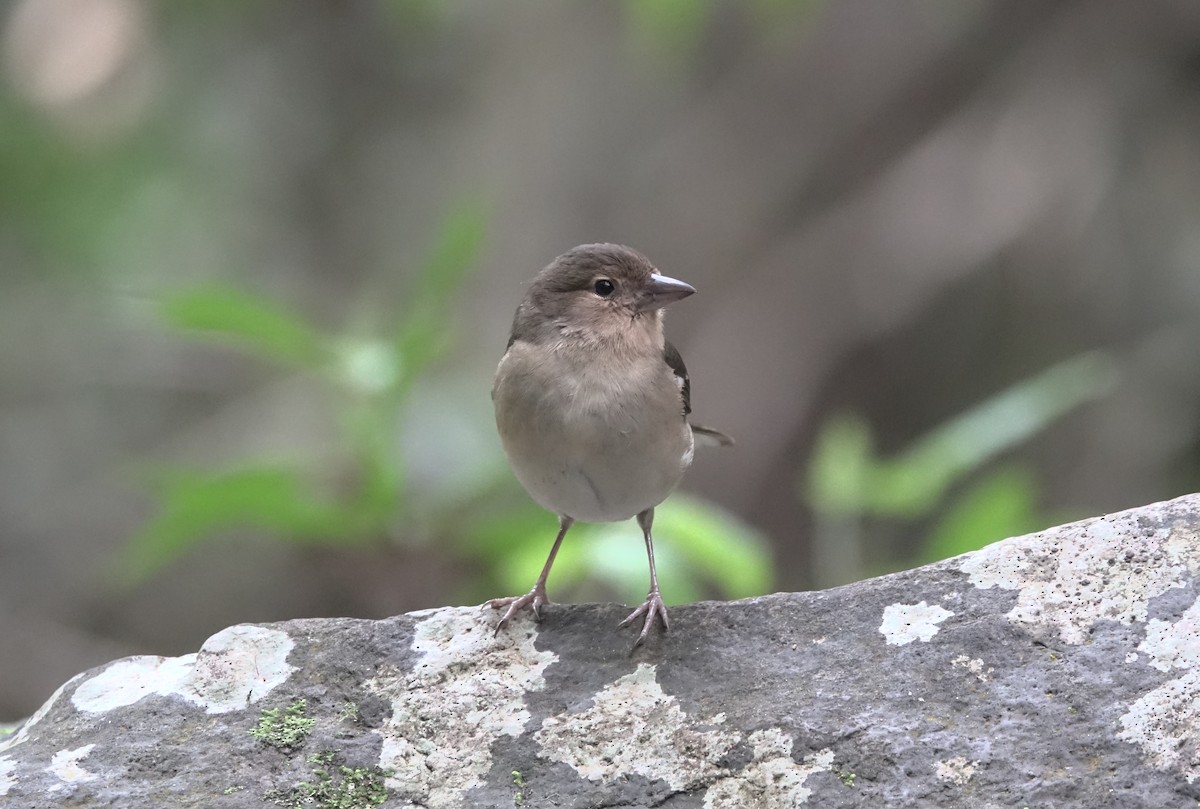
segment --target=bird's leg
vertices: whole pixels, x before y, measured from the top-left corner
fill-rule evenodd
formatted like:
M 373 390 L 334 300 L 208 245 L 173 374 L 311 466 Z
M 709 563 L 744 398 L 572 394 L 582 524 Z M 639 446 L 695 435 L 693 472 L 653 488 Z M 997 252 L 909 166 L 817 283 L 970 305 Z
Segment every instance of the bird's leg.
M 507 607 L 506 611 L 497 625 L 495 632 L 497 634 L 506 626 L 518 611 L 528 606 L 532 608 L 535 618 L 540 620 L 542 607 L 551 603 L 546 594 L 546 582 L 563 538 L 575 520 L 562 514 L 559 519 L 560 528 L 545 564 L 531 591 L 523 596 L 506 597 L 489 600 L 482 606 L 496 609 Z
M 647 639 L 656 619 L 661 621 L 664 632 L 669 630 L 669 622 L 667 612 L 661 596 L 657 579 L 651 530 L 655 510 L 651 508 L 637 514 L 637 521 L 643 532 L 649 562 L 650 580 L 650 588 L 646 600 L 621 623 L 620 627 L 628 626 L 641 616 L 645 616 L 643 627 L 634 645 L 635 649 Z

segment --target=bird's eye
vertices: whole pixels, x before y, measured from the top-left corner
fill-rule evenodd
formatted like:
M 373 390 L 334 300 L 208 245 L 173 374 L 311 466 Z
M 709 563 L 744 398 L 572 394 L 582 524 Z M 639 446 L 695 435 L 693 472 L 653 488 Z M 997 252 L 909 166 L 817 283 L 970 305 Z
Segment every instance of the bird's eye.
M 602 278 L 594 282 L 594 292 L 601 297 L 609 297 L 615 290 L 615 285 L 611 280 Z

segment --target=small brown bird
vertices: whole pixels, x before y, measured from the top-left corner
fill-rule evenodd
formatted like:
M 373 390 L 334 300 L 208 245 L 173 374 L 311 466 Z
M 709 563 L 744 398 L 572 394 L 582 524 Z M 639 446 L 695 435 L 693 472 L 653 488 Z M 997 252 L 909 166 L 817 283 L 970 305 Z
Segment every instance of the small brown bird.
M 696 292 L 689 284 L 661 275 L 645 257 L 630 248 L 613 244 L 582 244 L 553 260 L 533 281 L 516 313 L 507 349 L 497 368 L 492 394 L 499 433 L 514 473 L 533 500 L 559 517 L 559 530 L 541 573 L 529 594 L 491 600 L 485 606 L 507 608 L 497 627 L 498 633 L 521 608 L 530 607 L 537 618 L 548 599 L 545 584 L 562 540 L 575 520 L 610 523 L 636 516 L 643 533 L 649 562 L 650 586 L 646 600 L 621 623 L 622 628 L 645 616 L 635 647 L 645 641 L 656 622 L 670 628 L 657 579 L 651 531 L 655 507 L 666 499 L 692 461 L 695 442 L 728 445 L 732 440 L 717 431 L 689 424 L 690 382 L 680 353 L 663 337 L 663 307 Z

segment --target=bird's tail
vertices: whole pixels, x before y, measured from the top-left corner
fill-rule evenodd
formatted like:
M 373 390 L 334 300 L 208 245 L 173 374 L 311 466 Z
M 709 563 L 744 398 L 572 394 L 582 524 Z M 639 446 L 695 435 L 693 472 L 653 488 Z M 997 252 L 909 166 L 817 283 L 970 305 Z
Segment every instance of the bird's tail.
M 734 444 L 734 440 L 730 437 L 716 430 L 698 425 L 692 424 L 691 427 L 697 445 L 704 446 L 730 446 Z

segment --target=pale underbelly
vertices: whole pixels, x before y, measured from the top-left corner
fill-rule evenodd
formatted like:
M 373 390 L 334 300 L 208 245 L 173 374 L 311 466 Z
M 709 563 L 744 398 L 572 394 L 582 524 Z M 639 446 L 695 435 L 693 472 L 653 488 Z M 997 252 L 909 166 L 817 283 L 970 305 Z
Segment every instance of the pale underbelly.
M 615 431 L 609 436 L 590 434 L 586 431 L 557 435 L 542 434 L 537 441 L 505 442 L 511 464 L 520 482 L 538 504 L 553 512 L 586 522 L 607 522 L 627 519 L 662 502 L 677 485 L 691 460 L 692 440 L 690 428 L 681 419 L 676 423 L 643 434 L 623 435 Z

